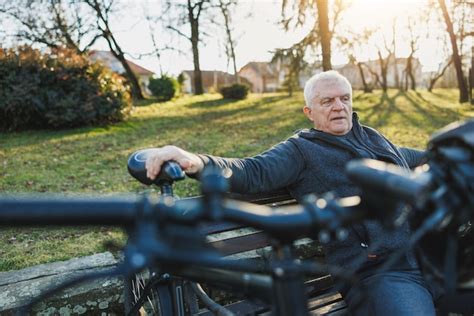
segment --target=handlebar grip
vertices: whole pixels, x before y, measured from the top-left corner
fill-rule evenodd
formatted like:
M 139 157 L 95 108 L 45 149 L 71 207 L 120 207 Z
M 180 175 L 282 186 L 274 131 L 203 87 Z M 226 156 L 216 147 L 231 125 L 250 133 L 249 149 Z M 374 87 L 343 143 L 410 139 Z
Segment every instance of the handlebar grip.
M 431 183 L 431 176 L 427 173 L 417 175 L 398 166 L 380 161 L 367 159 L 352 161 L 347 164 L 346 169 L 349 178 L 359 185 L 365 190 L 378 194 L 391 196 L 406 201 L 412 201 L 423 196 L 425 192 L 429 187 Z
M 135 197 L 109 197 L 105 198 L 91 197 L 69 197 L 49 195 L 44 197 L 22 196 L 0 196 L 0 226 L 14 226 L 45 225 L 49 226 L 58 225 L 67 226 L 90 225 L 120 226 L 125 227 L 134 223 L 137 215 L 145 202 L 140 200 Z

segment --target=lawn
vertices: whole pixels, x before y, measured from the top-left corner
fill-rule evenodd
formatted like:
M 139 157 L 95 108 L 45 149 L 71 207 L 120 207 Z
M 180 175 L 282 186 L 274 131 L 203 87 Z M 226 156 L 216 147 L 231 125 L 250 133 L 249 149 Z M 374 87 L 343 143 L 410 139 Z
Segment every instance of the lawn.
M 137 149 L 174 143 L 191 151 L 217 155 L 241 157 L 255 154 L 288 137 L 296 130 L 310 126 L 301 111 L 303 100 L 302 93 L 289 97 L 284 94 L 251 95 L 247 100 L 239 101 L 223 100 L 217 95 L 185 97 L 165 103 L 154 103 L 151 99 L 137 106 L 128 121 L 106 127 L 84 128 L 61 131 L 30 131 L 18 133 L 0 133 L 0 192 L 12 193 L 27 192 L 58 192 L 65 195 L 82 194 L 110 194 L 124 192 L 142 193 L 154 190 L 140 185 L 127 174 L 126 165 L 128 155 Z M 354 93 L 354 109 L 359 113 L 362 123 L 377 128 L 396 144 L 424 149 L 430 134 L 447 124 L 457 120 L 474 117 L 474 107 L 468 104 L 458 104 L 456 90 L 436 90 L 433 94 L 425 91 L 413 92 L 401 92 L 392 89 L 388 94 L 382 94 L 380 90 L 370 94 Z M 107 241 L 124 242 L 124 236 L 120 230 L 100 227 L 91 228 L 47 229 L 35 228 L 1 228 L 0 241 L 0 271 L 22 268 L 26 266 L 105 251 Z M 176 193 L 180 196 L 189 196 L 199 193 L 195 181 L 187 180 L 177 184 Z

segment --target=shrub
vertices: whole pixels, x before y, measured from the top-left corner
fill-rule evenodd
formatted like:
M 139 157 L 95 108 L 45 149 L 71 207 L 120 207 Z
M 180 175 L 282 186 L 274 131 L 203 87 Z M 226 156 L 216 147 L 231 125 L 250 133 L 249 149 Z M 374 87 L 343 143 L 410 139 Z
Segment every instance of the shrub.
M 16 49 L 0 49 L 0 130 L 17 130 L 35 128 L 63 128 L 105 123 L 123 120 L 131 110 L 131 102 L 130 93 L 123 83 L 123 78 L 97 63 L 90 62 L 86 57 L 78 55 L 72 51 L 60 49 L 50 53 L 43 53 L 29 47 L 24 46 Z
M 151 78 L 148 86 L 153 95 L 157 97 L 161 101 L 167 101 L 172 99 L 179 90 L 179 84 L 177 80 L 168 76 L 164 75 L 160 78 Z
M 229 86 L 225 86 L 220 89 L 220 93 L 224 98 L 229 99 L 244 99 L 248 96 L 249 87 L 245 85 L 241 84 L 234 84 Z

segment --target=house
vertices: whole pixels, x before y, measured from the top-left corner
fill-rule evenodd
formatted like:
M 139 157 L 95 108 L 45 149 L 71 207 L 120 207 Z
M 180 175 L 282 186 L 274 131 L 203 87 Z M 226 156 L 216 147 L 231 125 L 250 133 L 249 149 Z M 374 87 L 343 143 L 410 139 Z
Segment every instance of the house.
M 239 75 L 244 78 L 248 80 L 252 85 L 251 91 L 255 93 L 273 92 L 280 88 L 285 78 L 285 73 L 282 69 L 280 63 L 258 62 L 249 62 L 238 71 Z
M 120 61 L 109 51 L 102 51 L 92 50 L 89 54 L 89 59 L 93 61 L 101 62 L 102 63 L 113 71 L 120 74 L 124 74 L 125 71 Z M 146 93 L 151 94 L 148 88 L 149 80 L 155 73 L 143 67 L 138 65 L 132 61 L 126 60 L 132 71 L 136 75 L 139 82 L 142 88 Z
M 201 70 L 202 80 L 204 92 L 217 92 L 222 86 L 230 85 L 235 83 L 235 76 L 231 74 L 221 71 L 213 71 Z M 182 89 L 184 93 L 194 93 L 194 71 L 190 70 L 186 70 L 182 72 L 183 78 L 184 76 L 184 81 Z M 247 85 L 251 88 L 251 83 L 244 78 L 240 77 L 240 82 Z
M 387 86 L 390 88 L 397 88 L 402 87 L 403 83 L 405 83 L 407 79 L 406 66 L 407 62 L 407 58 L 390 58 L 387 71 Z M 363 85 L 359 68 L 355 63 L 349 63 L 344 65 L 336 66 L 333 68 L 336 70 L 347 78 L 352 85 L 354 89 L 363 89 Z M 377 83 L 375 74 L 376 72 L 380 78 L 380 66 L 378 60 L 371 60 L 363 62 L 363 72 L 367 84 L 374 87 Z M 422 67 L 420 62 L 417 58 L 413 58 L 412 61 L 413 73 L 418 87 L 425 86 L 426 84 L 422 78 Z M 368 68 L 372 69 L 371 73 Z

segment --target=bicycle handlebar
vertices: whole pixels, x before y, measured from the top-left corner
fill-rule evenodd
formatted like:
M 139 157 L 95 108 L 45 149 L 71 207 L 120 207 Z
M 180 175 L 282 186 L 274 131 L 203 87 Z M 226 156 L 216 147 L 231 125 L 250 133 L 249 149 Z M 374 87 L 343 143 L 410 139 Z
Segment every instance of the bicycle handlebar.
M 414 202 L 426 196 L 432 186 L 433 178 L 432 174 L 427 172 L 419 174 L 416 174 L 406 169 L 403 169 L 398 166 L 389 164 L 379 161 L 366 159 L 349 162 L 346 167 L 346 171 L 350 179 L 354 181 L 364 189 L 385 196 L 389 196 L 400 199 L 404 201 Z
M 23 195 L 19 197 L 5 196 L 0 199 L 0 226 L 18 226 L 41 225 L 63 225 L 67 226 L 88 225 L 129 226 L 135 222 L 136 216 L 144 203 L 137 196 L 100 198 L 96 197 L 61 197 L 53 195 L 40 197 Z
M 275 209 L 265 206 L 227 199 L 223 199 L 218 214 L 208 212 L 205 199 L 172 201 L 165 198 L 158 201 L 146 197 L 128 196 L 102 198 L 98 197 L 80 197 L 70 198 L 53 196 L 41 197 L 6 197 L 0 198 L 0 226 L 59 225 L 67 226 L 88 225 L 100 225 L 129 227 L 144 219 L 162 224 L 168 222 L 172 222 L 190 225 L 197 225 L 200 221 L 211 220 L 226 220 L 262 229 L 274 237 L 287 240 L 314 233 L 315 229 L 336 229 L 334 222 L 344 224 L 356 217 L 364 217 L 363 211 L 353 208 L 344 208 L 336 201 L 325 200 L 325 207 L 319 207 L 314 203 L 308 202 L 304 205 L 280 207 Z

